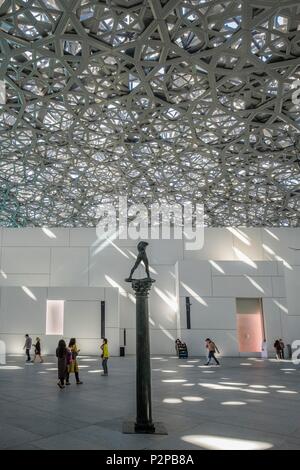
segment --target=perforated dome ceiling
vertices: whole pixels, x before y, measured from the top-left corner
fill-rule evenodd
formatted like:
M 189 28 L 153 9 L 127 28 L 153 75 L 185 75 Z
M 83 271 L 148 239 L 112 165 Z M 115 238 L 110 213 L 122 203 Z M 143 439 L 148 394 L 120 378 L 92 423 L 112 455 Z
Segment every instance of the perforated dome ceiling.
M 1 40 L 0 77 L 6 84 L 6 104 L 0 107 L 0 175 L 1 201 L 0 224 L 6 226 L 92 226 L 96 224 L 95 208 L 102 201 L 116 202 L 119 195 L 128 194 L 129 203 L 178 202 L 190 201 L 204 203 L 207 225 L 299 225 L 300 165 L 299 106 L 292 102 L 293 85 L 300 76 L 300 0 L 142 0 L 0 0 L 0 36 Z

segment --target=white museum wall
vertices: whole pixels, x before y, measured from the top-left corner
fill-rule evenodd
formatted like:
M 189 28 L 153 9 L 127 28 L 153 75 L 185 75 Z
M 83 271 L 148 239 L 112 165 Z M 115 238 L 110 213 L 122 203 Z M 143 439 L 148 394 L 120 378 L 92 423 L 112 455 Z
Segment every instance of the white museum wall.
M 262 297 L 263 301 L 269 350 L 273 350 L 273 338 L 280 336 L 287 342 L 300 338 L 299 310 L 300 300 L 300 253 L 289 248 L 300 247 L 300 229 L 280 228 L 276 229 L 250 228 L 206 228 L 203 249 L 194 251 L 186 251 L 182 240 L 150 240 L 148 251 L 153 276 L 156 280 L 149 299 L 151 338 L 152 352 L 174 354 L 174 340 L 179 336 L 186 338 L 191 354 L 203 354 L 203 339 L 208 335 L 217 339 L 224 354 L 237 355 L 235 297 Z M 18 317 L 18 323 L 10 315 L 4 295 L 3 311 L 1 294 L 0 325 L 1 340 L 5 335 L 5 330 L 11 322 L 11 334 L 17 337 L 27 331 L 33 335 L 43 332 L 35 307 L 29 309 L 20 287 L 33 288 L 38 298 L 45 298 L 55 287 L 71 288 L 75 297 L 79 287 L 100 288 L 102 293 L 108 288 L 115 288 L 120 294 L 114 297 L 114 309 L 119 311 L 119 324 L 115 326 L 113 317 L 107 316 L 107 322 L 111 321 L 111 335 L 115 344 L 122 345 L 124 327 L 126 331 L 126 354 L 135 354 L 135 301 L 130 285 L 124 281 L 134 261 L 137 241 L 131 240 L 98 241 L 95 229 L 83 228 L 73 229 L 53 228 L 49 231 L 37 228 L 14 229 L 2 228 L 0 232 L 1 251 L 0 256 L 0 287 L 19 287 L 16 299 L 23 311 L 28 313 L 28 319 Z M 186 330 L 185 309 L 185 296 L 191 297 L 192 330 Z M 86 352 L 95 350 L 92 338 L 81 339 Z M 9 351 L 20 352 L 19 346 L 6 337 Z M 54 339 L 46 336 L 44 340 L 47 350 L 53 351 Z M 47 294 L 37 289 L 48 288 Z M 141 268 L 138 275 L 145 276 Z M 117 346 L 113 354 L 119 354 Z M 280 307 L 272 302 L 276 299 Z M 77 311 L 77 322 L 81 315 Z
M 204 341 L 206 337 L 214 338 L 221 352 L 229 356 L 238 354 L 238 349 L 236 315 L 236 298 L 262 298 L 265 327 L 268 349 L 272 351 L 275 338 L 280 337 L 288 339 L 283 328 L 279 305 L 286 306 L 286 298 L 284 277 L 279 270 L 277 261 L 255 261 L 255 265 L 251 266 L 241 261 L 219 261 L 212 263 L 208 261 L 187 259 L 178 262 L 177 268 L 178 276 L 179 309 L 181 336 L 190 346 L 192 352 L 204 352 Z M 186 296 L 190 296 L 191 308 L 191 330 L 187 330 L 187 326 L 185 300 Z
M 67 342 L 72 336 L 76 338 L 82 354 L 89 354 L 100 355 L 101 333 L 101 300 L 105 301 L 106 316 L 105 333 L 109 338 L 110 351 L 112 355 L 119 355 L 119 315 L 118 290 L 112 287 L 108 288 L 88 288 L 84 287 L 70 288 L 59 287 L 55 288 L 15 286 L 16 287 L 0 287 L 0 325 L 1 339 L 5 341 L 8 353 L 21 353 L 25 341 L 24 334 L 28 332 L 34 341 L 37 336 L 41 338 L 43 354 L 53 354 L 57 346 L 59 339 L 64 338 Z M 47 300 L 64 300 L 63 334 L 55 335 L 46 334 L 46 322 Z

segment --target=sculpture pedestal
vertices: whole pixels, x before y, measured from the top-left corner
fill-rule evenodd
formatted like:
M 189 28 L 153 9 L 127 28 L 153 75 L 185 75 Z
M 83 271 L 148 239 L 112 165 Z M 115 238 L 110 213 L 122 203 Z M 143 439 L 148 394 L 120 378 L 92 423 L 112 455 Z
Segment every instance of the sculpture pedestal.
M 131 422 L 127 422 L 123 424 L 123 433 L 132 433 L 167 434 L 167 433 L 162 423 L 153 423 L 152 418 L 151 387 L 150 341 L 149 328 L 148 295 L 154 281 L 148 277 L 144 279 L 126 279 L 127 282 L 131 282 L 136 295 L 136 401 L 137 411 L 135 423 Z

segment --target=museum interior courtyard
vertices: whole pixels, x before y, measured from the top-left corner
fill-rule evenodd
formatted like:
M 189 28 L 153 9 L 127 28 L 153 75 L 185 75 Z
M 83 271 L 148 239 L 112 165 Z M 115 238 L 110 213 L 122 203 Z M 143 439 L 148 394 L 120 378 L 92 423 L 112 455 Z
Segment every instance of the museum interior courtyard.
M 99 450 L 99 458 L 109 452 L 171 451 L 232 450 L 300 450 L 300 0 L 0 0 L 0 450 L 67 450 Z

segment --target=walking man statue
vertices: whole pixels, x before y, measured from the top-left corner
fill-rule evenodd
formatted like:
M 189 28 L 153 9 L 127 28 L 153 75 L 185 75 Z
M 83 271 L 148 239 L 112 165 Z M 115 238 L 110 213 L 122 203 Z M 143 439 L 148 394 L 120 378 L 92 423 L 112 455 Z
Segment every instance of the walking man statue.
M 132 276 L 134 272 L 137 268 L 141 262 L 143 262 L 145 266 L 145 270 L 147 275 L 147 278 L 150 279 L 149 266 L 149 264 L 148 259 L 146 253 L 146 248 L 148 245 L 148 243 L 144 241 L 140 241 L 137 246 L 138 251 L 138 255 L 135 263 L 130 273 L 129 278 L 126 279 L 127 282 L 130 282 L 132 280 Z

